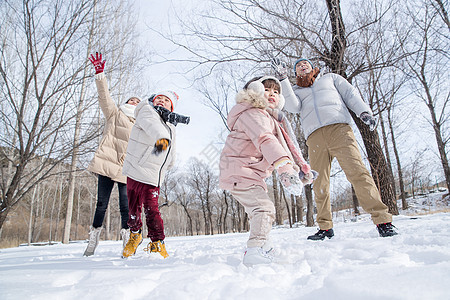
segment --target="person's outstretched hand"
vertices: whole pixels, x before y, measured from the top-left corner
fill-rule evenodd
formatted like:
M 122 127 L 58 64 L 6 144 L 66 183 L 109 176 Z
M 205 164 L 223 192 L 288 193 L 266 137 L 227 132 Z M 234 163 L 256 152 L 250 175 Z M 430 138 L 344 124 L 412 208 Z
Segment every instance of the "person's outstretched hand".
M 279 175 L 280 181 L 284 188 L 288 195 L 289 194 L 293 194 L 298 196 L 302 194 L 303 187 L 303 183 L 300 180 L 298 172 L 294 169 L 292 163 L 288 163 L 279 167 L 277 171 Z
M 377 118 L 373 117 L 372 115 L 367 112 L 363 112 L 362 114 L 361 112 L 360 118 L 365 124 L 369 126 L 369 130 L 372 131 L 374 131 L 376 127 L 378 122 Z
M 103 73 L 105 64 L 106 61 L 102 61 L 102 54 L 97 52 L 95 58 L 93 54 L 92 53 L 90 58 L 89 56 L 89 59 L 94 66 L 95 70 L 95 74 Z
M 271 64 L 272 68 L 274 71 L 277 78 L 278 79 L 281 81 L 287 78 L 288 76 L 288 72 L 286 63 L 277 58 L 272 58 L 271 60 Z

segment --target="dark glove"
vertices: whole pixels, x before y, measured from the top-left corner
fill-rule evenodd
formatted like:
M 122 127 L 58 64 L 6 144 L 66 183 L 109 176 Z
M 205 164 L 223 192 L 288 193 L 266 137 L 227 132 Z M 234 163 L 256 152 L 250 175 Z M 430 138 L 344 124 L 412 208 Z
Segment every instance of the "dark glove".
M 365 124 L 369 126 L 369 130 L 372 131 L 376 128 L 377 124 L 377 119 L 375 118 L 367 112 L 363 112 L 362 114 L 361 112 L 360 118 Z
M 167 139 L 164 138 L 157 140 L 154 146 L 153 154 L 159 154 L 166 150 L 167 150 L 170 145 L 170 141 Z
M 281 81 L 287 78 L 288 76 L 288 72 L 286 64 L 279 59 L 277 58 L 272 58 L 271 61 L 271 65 L 275 73 L 275 76 Z
M 92 53 L 91 56 L 89 59 L 94 66 L 95 70 L 95 74 L 103 73 L 105 64 L 106 61 L 102 61 L 102 54 L 97 52 L 96 53 L 96 58 Z
M 160 115 L 164 122 L 168 122 L 174 125 L 175 126 L 179 123 L 188 124 L 190 121 L 190 117 L 185 116 L 177 114 L 161 106 L 154 106 L 154 108 L 158 113 Z
M 310 184 L 317 178 L 319 173 L 316 171 L 311 169 L 308 173 L 304 173 L 302 170 L 300 170 L 299 175 L 299 177 L 303 184 L 306 185 Z

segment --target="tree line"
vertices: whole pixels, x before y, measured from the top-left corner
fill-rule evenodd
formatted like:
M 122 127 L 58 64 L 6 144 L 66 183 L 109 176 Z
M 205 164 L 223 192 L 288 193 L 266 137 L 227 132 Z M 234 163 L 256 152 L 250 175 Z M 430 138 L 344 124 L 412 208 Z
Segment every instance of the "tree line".
M 448 164 L 449 119 L 448 52 L 450 25 L 447 12 L 448 0 L 368 1 L 357 0 L 343 4 L 338 0 L 314 1 L 276 0 L 270 1 L 225 1 L 211 0 L 201 9 L 179 14 L 180 31 L 168 32 L 165 28 L 151 29 L 189 53 L 187 74 L 210 107 L 215 110 L 224 122 L 240 84 L 255 73 L 271 73 L 267 63 L 274 55 L 288 62 L 300 57 L 308 57 L 319 64 L 323 70 L 340 74 L 356 86 L 380 120 L 378 130 L 371 132 L 355 117 L 368 163 L 383 200 L 392 214 L 398 214 L 396 198 L 402 198 L 402 208 L 407 209 L 407 190 L 434 180 L 424 155 L 432 152 L 448 189 L 450 185 L 450 172 Z M 0 148 L 1 167 L 0 194 L 0 238 L 17 231 L 29 242 L 61 240 L 67 243 L 71 240 L 84 238 L 92 220 L 95 195 L 95 176 L 84 171 L 101 135 L 102 121 L 87 59 L 89 53 L 98 49 L 108 54 L 108 79 L 113 97 L 119 104 L 127 96 L 148 90 L 138 75 L 146 66 L 145 57 L 151 55 L 139 41 L 135 13 L 129 1 L 115 0 L 49 1 L 45 3 L 35 0 L 13 1 L 5 0 L 0 5 L 0 85 L 1 89 Z M 161 210 L 169 235 L 209 234 L 245 231 L 248 227 L 245 212 L 228 193 L 217 189 L 217 173 L 199 160 L 191 162 L 182 170 L 169 174 L 167 182 L 161 188 Z M 277 206 L 276 224 L 303 222 L 313 227 L 313 196 L 310 188 L 305 188 L 305 197 L 297 199 L 285 194 L 273 175 L 271 194 Z M 423 130 L 433 133 L 429 146 L 409 156 L 405 147 L 416 134 L 409 128 L 418 123 Z M 118 238 L 118 224 L 114 197 L 105 238 Z M 306 147 L 298 116 L 289 115 L 306 158 Z M 354 211 L 358 209 L 356 196 L 347 188 L 332 197 L 349 199 Z M 334 174 L 339 175 L 339 166 L 334 166 Z

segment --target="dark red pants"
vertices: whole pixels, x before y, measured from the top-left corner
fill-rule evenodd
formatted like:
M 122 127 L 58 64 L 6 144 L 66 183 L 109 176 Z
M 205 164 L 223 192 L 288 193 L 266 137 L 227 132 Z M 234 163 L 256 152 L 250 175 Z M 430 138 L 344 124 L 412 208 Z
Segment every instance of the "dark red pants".
M 127 178 L 127 193 L 129 205 L 129 212 L 128 225 L 131 231 L 135 232 L 141 229 L 143 224 L 141 219 L 142 207 L 143 205 L 146 219 L 146 223 L 148 228 L 148 236 L 153 242 L 159 240 L 164 240 L 165 237 L 164 232 L 164 227 L 158 205 L 159 191 L 159 187 L 154 186 L 136 181 L 130 178 Z

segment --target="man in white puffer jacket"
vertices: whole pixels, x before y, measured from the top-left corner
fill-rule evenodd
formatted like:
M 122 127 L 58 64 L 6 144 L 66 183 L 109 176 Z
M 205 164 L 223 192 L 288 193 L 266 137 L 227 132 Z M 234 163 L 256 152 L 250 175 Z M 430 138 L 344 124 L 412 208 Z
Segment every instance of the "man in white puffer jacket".
M 369 106 L 362 100 L 357 90 L 348 81 L 338 74 L 329 73 L 319 77 L 319 68 L 314 68 L 312 63 L 308 59 L 300 58 L 294 65 L 294 69 L 297 79 L 297 84 L 292 88 L 287 76 L 287 70 L 284 64 L 277 59 L 272 62 L 273 66 L 281 82 L 284 97 L 286 102 L 285 109 L 293 113 L 300 113 L 302 127 L 307 140 L 308 152 L 311 168 L 320 173 L 313 186 L 317 208 L 317 221 L 319 225 L 319 231 L 307 238 L 311 240 L 322 240 L 326 237 L 330 238 L 334 236 L 330 198 L 330 171 L 333 158 L 337 159 L 347 178 L 354 187 L 357 197 L 363 209 L 371 214 L 372 220 L 376 226 L 381 237 L 397 235 L 392 222 L 392 216 L 388 211 L 387 206 L 381 201 L 381 197 L 372 177 L 364 164 L 352 129 L 350 125 L 352 119 L 348 109 L 352 110 L 373 131 L 377 125 Z

